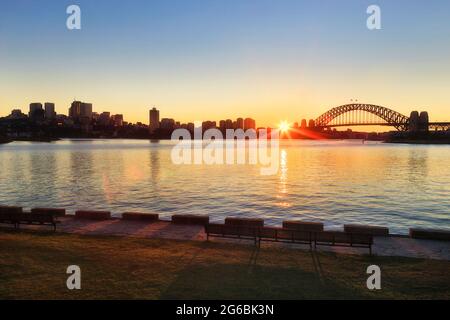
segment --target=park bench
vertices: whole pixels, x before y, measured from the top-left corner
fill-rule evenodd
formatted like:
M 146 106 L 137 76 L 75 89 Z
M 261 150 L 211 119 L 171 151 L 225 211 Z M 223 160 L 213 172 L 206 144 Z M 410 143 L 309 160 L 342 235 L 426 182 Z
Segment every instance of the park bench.
M 207 241 L 211 237 L 217 237 L 237 239 L 242 239 L 253 240 L 256 246 L 258 242 L 258 228 L 246 226 L 240 226 L 220 224 L 216 224 L 212 223 L 213 224 L 205 224 L 205 232 L 207 235 Z
M 283 228 L 285 229 L 301 231 L 313 231 L 315 232 L 324 230 L 324 226 L 323 223 L 317 222 L 311 222 L 296 220 L 284 220 L 282 224 Z
M 302 244 L 308 244 L 312 249 L 312 243 L 314 243 L 314 249 L 318 246 L 337 246 L 361 248 L 368 248 L 371 255 L 372 251 L 373 236 L 369 234 L 352 233 L 328 231 L 307 231 L 286 229 L 282 228 L 270 227 L 239 226 L 223 224 L 206 224 L 205 231 L 208 241 L 210 237 L 217 237 L 253 240 L 255 244 L 260 246 L 262 241 L 280 242 Z
M 242 226 L 261 227 L 265 226 L 264 225 L 264 219 L 256 218 L 251 218 L 231 217 L 227 217 L 225 220 L 225 225 Z
M 32 210 L 31 208 L 31 213 L 44 214 L 51 214 L 57 217 L 63 217 L 66 215 L 66 211 L 65 209 L 57 208 L 33 208 Z
M 15 228 L 19 228 L 21 224 L 22 225 L 46 225 L 53 226 L 55 232 L 56 230 L 56 224 L 60 222 L 55 219 L 55 215 L 51 213 L 39 212 L 41 213 L 31 212 L 23 212 L 21 207 L 8 207 L 2 206 L 0 209 L 0 223 L 7 224 L 12 224 Z
M 353 233 L 370 234 L 374 236 L 389 236 L 389 229 L 386 227 L 367 225 L 349 224 L 345 224 L 344 227 L 344 231 L 348 233 Z
M 122 215 L 122 220 L 142 221 L 158 221 L 159 219 L 159 214 L 153 213 L 149 213 L 129 212 L 124 212 Z
M 53 226 L 53 230 L 56 231 L 56 225 L 61 222 L 57 220 L 55 215 L 51 213 L 31 213 L 25 212 L 27 213 L 21 213 L 16 215 L 17 223 L 16 225 L 19 229 L 20 225 L 44 225 Z
M 353 233 L 334 231 L 324 231 L 320 232 L 314 232 L 314 246 L 336 246 L 347 247 L 364 248 L 368 248 L 370 255 L 372 254 L 373 236 L 370 234 L 357 233 Z
M 409 234 L 411 238 L 420 239 L 436 240 L 445 241 L 450 241 L 450 230 L 428 229 L 414 228 L 410 228 L 409 230 Z
M 302 244 L 307 244 L 312 248 L 312 243 L 314 239 L 314 232 L 312 231 L 293 230 L 289 229 L 273 227 L 262 227 L 258 229 L 259 246 L 261 241 L 265 241 L 280 242 Z
M 17 215 L 21 214 L 22 212 L 22 207 L 4 206 L 0 206 L 0 223 L 3 224 L 11 224 L 17 227 Z
M 79 219 L 96 220 L 107 220 L 111 219 L 111 213 L 108 211 L 103 211 L 85 210 L 79 210 L 75 212 L 75 218 Z
M 173 215 L 171 219 L 174 224 L 198 225 L 207 225 L 209 222 L 209 216 L 205 215 L 201 215 L 181 214 L 175 214 L 177 215 Z

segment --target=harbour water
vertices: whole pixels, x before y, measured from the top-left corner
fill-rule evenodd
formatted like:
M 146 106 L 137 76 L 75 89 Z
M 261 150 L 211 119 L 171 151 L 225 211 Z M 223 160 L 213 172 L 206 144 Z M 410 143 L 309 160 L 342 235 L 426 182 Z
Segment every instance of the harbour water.
M 168 219 L 172 214 L 209 214 L 212 221 L 222 221 L 227 216 L 261 217 L 270 225 L 279 225 L 284 219 L 302 219 L 308 221 L 323 221 L 328 228 L 341 228 L 344 223 L 361 223 L 388 226 L 392 232 L 407 234 L 409 227 L 437 228 L 450 230 L 450 145 L 412 145 L 369 143 L 356 140 L 348 141 L 280 141 L 280 167 L 277 174 L 265 176 L 260 174 L 260 165 L 175 165 L 171 159 L 172 141 L 153 142 L 141 140 L 63 140 L 51 143 L 16 142 L 0 146 L 0 204 L 27 207 L 64 207 L 72 214 L 76 209 L 89 209 L 110 210 L 116 215 L 126 211 L 155 212 Z

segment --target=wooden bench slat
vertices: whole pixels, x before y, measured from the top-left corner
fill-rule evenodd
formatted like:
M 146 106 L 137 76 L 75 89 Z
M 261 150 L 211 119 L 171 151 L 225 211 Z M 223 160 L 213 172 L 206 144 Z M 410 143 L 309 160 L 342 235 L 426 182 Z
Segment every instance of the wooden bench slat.
M 264 241 L 286 242 L 308 244 L 312 247 L 313 242 L 316 248 L 317 245 L 354 247 L 363 248 L 368 248 L 370 253 L 373 242 L 373 236 L 369 234 L 355 234 L 343 232 L 325 231 L 309 231 L 291 230 L 282 228 L 268 227 L 259 227 L 239 226 L 223 224 L 209 224 L 205 225 L 206 238 L 213 237 L 236 238 L 250 239 L 260 243 Z

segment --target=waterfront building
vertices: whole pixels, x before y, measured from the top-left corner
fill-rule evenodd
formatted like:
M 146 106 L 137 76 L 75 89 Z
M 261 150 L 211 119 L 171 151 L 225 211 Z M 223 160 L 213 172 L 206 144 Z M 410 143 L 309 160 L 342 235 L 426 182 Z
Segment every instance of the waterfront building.
M 237 126 L 236 124 L 236 129 L 244 129 L 244 122 L 243 118 L 239 118 L 236 120 Z
M 175 120 L 170 118 L 163 118 L 160 123 L 160 128 L 164 130 L 173 130 L 175 127 Z
M 233 121 L 231 119 L 227 119 L 226 121 L 225 119 L 225 128 L 228 129 L 233 129 Z
M 251 129 L 256 130 L 256 123 L 254 119 L 250 118 L 246 118 L 244 121 L 244 129 L 246 130 Z
M 44 119 L 44 111 L 42 105 L 42 103 L 31 103 L 29 106 L 29 116 L 30 120 L 35 121 L 40 121 Z
M 226 121 L 224 120 L 220 120 L 219 123 L 219 129 L 223 132 L 225 132 L 226 126 Z
M 124 123 L 123 119 L 124 119 L 122 114 L 115 114 L 117 115 L 113 115 L 112 118 L 113 121 L 115 126 L 119 126 L 120 127 L 124 125 Z
M 33 114 L 36 110 L 40 110 L 44 109 L 42 107 L 42 103 L 30 103 L 29 108 L 29 117 L 31 118 Z
M 79 120 L 83 119 L 83 120 L 87 119 L 91 120 L 92 118 L 92 104 L 90 103 L 86 103 L 79 101 L 73 101 L 70 108 L 69 109 L 69 117 L 75 120 Z
M 216 121 L 205 121 L 203 122 L 202 123 L 202 130 L 203 132 L 207 130 L 216 128 Z
M 302 129 L 306 129 L 307 127 L 307 120 L 306 119 L 302 119 L 301 122 L 301 127 Z
M 52 120 L 56 118 L 55 105 L 54 103 L 46 102 L 45 104 L 44 102 L 45 114 L 45 118 L 49 120 Z
M 98 118 L 98 123 L 102 126 L 106 126 L 110 124 L 111 120 L 111 116 L 110 112 L 106 112 L 108 111 L 101 113 Z
M 187 130 L 190 130 L 188 131 L 193 132 L 195 127 L 194 123 L 187 123 Z
M 160 128 L 160 123 L 159 116 L 160 118 L 159 111 L 154 106 L 149 112 L 149 129 L 150 133 L 152 133 L 159 128 Z

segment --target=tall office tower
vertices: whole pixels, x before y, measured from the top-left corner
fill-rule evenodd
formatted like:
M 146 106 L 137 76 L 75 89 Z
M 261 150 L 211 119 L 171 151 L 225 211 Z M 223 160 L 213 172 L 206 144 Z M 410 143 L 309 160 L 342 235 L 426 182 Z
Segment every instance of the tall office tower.
M 31 118 L 33 114 L 36 110 L 42 110 L 42 104 L 40 103 L 30 103 L 29 108 L 29 117 Z
M 29 107 L 29 117 L 32 121 L 43 120 L 44 116 L 44 111 L 41 103 L 31 103 Z
M 51 120 L 56 118 L 55 105 L 56 104 L 52 103 L 47 102 L 44 104 L 45 112 L 45 118 Z
M 159 128 L 160 128 L 159 115 L 159 110 L 155 109 L 157 108 L 152 108 L 149 112 L 149 129 L 150 133 L 152 133 Z
M 123 115 L 121 114 L 115 114 L 117 115 L 113 115 L 112 118 L 115 126 L 123 126 L 124 121 L 123 120 Z
M 80 117 L 85 118 L 93 119 L 92 118 L 92 104 L 90 103 L 83 103 L 81 104 Z
M 236 122 L 237 122 L 237 129 L 244 129 L 244 120 L 242 118 L 238 118 Z
M 244 121 L 244 129 L 246 130 L 251 129 L 256 130 L 256 124 L 255 120 L 250 118 L 246 118 Z
M 188 131 L 193 132 L 195 128 L 195 127 L 194 123 L 187 123 L 187 130 L 190 130 Z
M 82 119 L 80 118 L 89 119 L 89 121 L 92 117 L 92 104 L 79 101 L 73 101 L 70 108 L 69 109 L 69 117 L 75 119 Z
M 226 127 L 226 121 L 224 120 L 220 120 L 219 123 L 219 129 L 223 132 L 225 131 Z
M 231 119 L 227 119 L 226 121 L 225 119 L 225 128 L 228 129 L 233 129 L 233 121 Z
M 103 126 L 106 126 L 110 124 L 111 117 L 110 112 L 103 112 L 99 115 L 98 122 L 99 124 Z
M 160 125 L 161 129 L 169 130 L 173 130 L 175 127 L 175 120 L 173 119 L 167 118 L 163 118 Z

